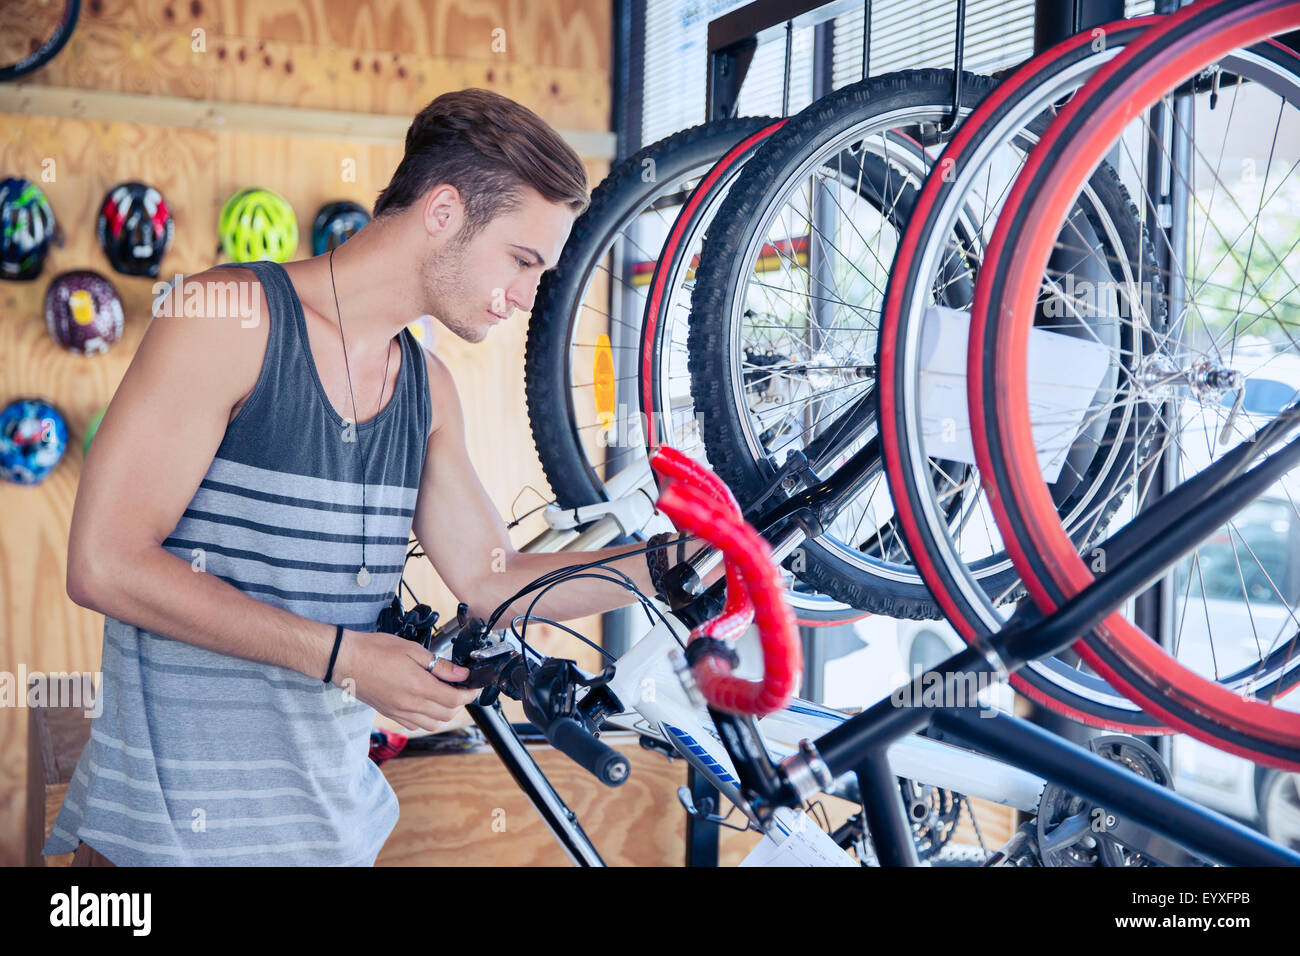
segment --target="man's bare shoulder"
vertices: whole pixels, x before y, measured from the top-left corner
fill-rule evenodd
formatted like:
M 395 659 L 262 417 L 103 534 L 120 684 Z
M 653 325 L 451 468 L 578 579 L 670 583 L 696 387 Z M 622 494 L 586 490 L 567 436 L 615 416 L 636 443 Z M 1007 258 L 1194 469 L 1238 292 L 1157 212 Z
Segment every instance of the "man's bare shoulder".
M 254 388 L 262 367 L 268 336 L 268 304 L 260 282 L 253 270 L 243 267 L 223 267 L 181 276 L 170 287 L 155 298 L 151 326 L 146 336 L 155 340 L 152 346 L 168 351 L 180 349 L 199 352 L 208 363 L 224 370 L 234 395 L 228 417 L 232 419 Z
M 266 306 L 265 294 L 255 273 L 249 268 L 234 266 L 208 269 L 191 275 L 178 275 L 168 287 L 156 296 L 153 308 L 154 317 L 176 318 L 241 319 L 256 318 L 265 314 Z
M 461 417 L 458 392 L 452 375 L 446 363 L 434 353 L 422 347 L 420 351 L 425 359 L 428 375 L 432 415 L 431 436 L 437 433 L 440 427 Z

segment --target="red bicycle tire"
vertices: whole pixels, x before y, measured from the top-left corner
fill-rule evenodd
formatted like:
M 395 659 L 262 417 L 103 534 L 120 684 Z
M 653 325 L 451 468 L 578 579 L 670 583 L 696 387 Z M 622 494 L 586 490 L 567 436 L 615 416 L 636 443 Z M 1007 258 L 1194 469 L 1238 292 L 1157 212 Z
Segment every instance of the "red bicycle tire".
M 946 180 L 933 175 L 926 183 L 917 202 L 912 221 L 896 252 L 883 312 L 888 319 L 882 323 L 878 367 L 882 445 L 895 508 L 911 556 L 950 623 L 967 644 L 984 639 L 973 611 L 951 593 L 949 581 L 929 552 L 929 540 L 908 490 L 900 430 L 902 411 L 898 397 L 901 386 L 897 374 L 900 324 L 897 320 L 909 291 L 902 278 L 909 274 L 934 209 L 944 194 Z M 1096 42 L 1095 32 L 1079 33 L 1026 62 L 999 84 L 958 128 L 942 154 L 960 164 L 963 155 L 980 133 L 985 123 L 996 120 L 1006 103 L 1052 74 L 1057 64 Z M 1035 703 L 1079 723 L 1118 732 L 1146 735 L 1173 733 L 1173 728 L 1146 722 L 1128 722 L 1086 711 L 1063 701 L 1019 672 L 1011 674 L 1009 680 L 1015 690 Z M 1109 23 L 1097 28 L 1110 38 L 1124 32 L 1129 43 L 1145 29 L 1166 19 L 1159 15 Z
M 977 285 L 972 319 L 968 387 L 977 462 L 989 485 L 989 499 L 1008 550 L 1037 605 L 1048 614 L 1061 603 L 1039 574 L 1040 562 L 1052 584 L 1071 597 L 1094 580 L 1092 573 L 1063 532 L 1037 467 L 1027 397 L 1027 338 L 1039 285 L 1053 243 L 1077 190 L 1123 128 L 1174 84 L 1230 52 L 1300 26 L 1300 3 L 1269 0 L 1244 3 L 1222 0 L 1188 6 L 1142 37 L 1090 79 L 1049 127 L 1014 185 L 1006 207 L 1017 211 L 997 224 L 985 261 L 998 263 L 995 269 L 982 271 Z M 1079 641 L 1079 654 L 1114 686 L 1173 726 L 1253 761 L 1288 769 L 1300 769 L 1300 715 L 1247 699 L 1185 668 L 1121 614 L 1113 613 L 1093 633 L 1113 661 Z M 1127 680 L 1110 664 L 1121 661 L 1135 680 Z M 990 423 L 997 433 L 998 458 L 989 440 Z M 992 380 L 997 382 L 1000 400 L 990 401 Z M 1030 197 L 1048 178 L 1053 185 Z M 989 315 L 1000 316 L 990 332 Z

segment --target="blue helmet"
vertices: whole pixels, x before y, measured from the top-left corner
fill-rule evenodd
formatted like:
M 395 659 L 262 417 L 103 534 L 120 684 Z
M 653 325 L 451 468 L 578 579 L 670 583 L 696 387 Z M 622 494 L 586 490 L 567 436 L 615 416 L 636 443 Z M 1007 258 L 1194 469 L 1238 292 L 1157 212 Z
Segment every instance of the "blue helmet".
M 32 485 L 39 483 L 61 459 L 66 449 L 69 431 L 63 417 L 53 406 L 40 399 L 28 398 L 14 401 L 0 411 L 0 477 L 19 484 Z
M 34 279 L 40 272 L 55 231 L 55 219 L 51 208 L 43 193 L 37 186 L 22 178 L 10 177 L 0 181 L 0 278 L 15 280 Z
M 333 201 L 322 206 L 315 217 L 312 232 L 313 255 L 320 255 L 337 247 L 361 229 L 371 218 L 366 209 L 358 203 L 349 201 Z

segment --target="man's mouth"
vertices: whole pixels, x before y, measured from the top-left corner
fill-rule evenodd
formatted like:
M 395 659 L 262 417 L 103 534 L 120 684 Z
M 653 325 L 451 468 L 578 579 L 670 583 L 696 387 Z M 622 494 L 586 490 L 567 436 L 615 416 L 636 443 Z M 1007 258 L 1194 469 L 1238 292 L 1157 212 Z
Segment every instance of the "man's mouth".
M 505 317 L 498 314 L 488 309 L 488 314 L 497 322 L 505 321 L 504 320 Z

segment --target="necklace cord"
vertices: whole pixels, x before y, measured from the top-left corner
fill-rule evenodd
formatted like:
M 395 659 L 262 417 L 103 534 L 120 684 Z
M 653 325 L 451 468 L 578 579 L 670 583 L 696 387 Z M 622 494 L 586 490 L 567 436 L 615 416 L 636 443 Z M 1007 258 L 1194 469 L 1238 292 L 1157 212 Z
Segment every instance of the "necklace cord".
M 354 428 L 359 427 L 359 423 L 352 386 L 338 298 L 333 269 L 333 261 L 334 249 L 330 249 L 329 266 L 332 290 L 334 295 L 345 364 L 345 371 L 354 415 L 353 420 Z M 366 571 L 365 562 L 365 531 L 366 489 L 365 474 L 369 458 L 369 447 L 363 452 L 362 487 L 362 556 L 361 567 L 358 573 L 360 582 L 362 578 L 369 579 L 361 573 Z M 392 339 L 390 339 L 383 376 L 381 380 L 380 391 L 376 409 L 377 416 L 386 384 L 392 349 Z

